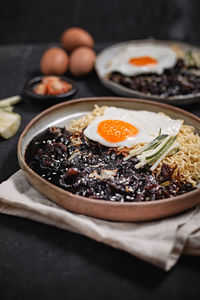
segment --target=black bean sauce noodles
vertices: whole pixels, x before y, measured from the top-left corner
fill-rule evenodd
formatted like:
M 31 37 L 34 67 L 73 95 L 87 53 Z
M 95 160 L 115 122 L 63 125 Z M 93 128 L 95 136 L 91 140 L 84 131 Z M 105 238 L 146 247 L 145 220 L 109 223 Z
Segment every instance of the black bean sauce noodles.
M 64 128 L 55 127 L 51 127 L 39 134 L 31 141 L 26 150 L 25 157 L 26 162 L 35 172 L 48 181 L 59 187 L 78 195 L 90 198 L 121 202 L 130 202 L 151 201 L 171 197 L 182 194 L 195 188 L 189 183 L 184 183 L 172 180 L 173 170 L 167 165 L 163 165 L 159 176 L 145 168 L 141 169 L 135 169 L 135 165 L 138 161 L 136 156 L 126 161 L 122 159 L 127 155 L 126 151 L 115 148 L 109 148 L 86 138 L 83 133 L 74 133 L 70 132 Z
M 197 75 L 197 71 L 200 71 L 197 67 L 187 67 L 182 59 L 178 59 L 176 64 L 173 68 L 167 69 L 160 75 L 156 74 L 143 74 L 135 76 L 127 76 L 122 74 L 118 72 L 113 72 L 107 76 L 109 80 L 133 90 L 147 94 L 158 95 L 162 97 L 168 97 L 180 95 L 185 95 L 192 94 L 200 92 L 200 79 L 199 72 Z

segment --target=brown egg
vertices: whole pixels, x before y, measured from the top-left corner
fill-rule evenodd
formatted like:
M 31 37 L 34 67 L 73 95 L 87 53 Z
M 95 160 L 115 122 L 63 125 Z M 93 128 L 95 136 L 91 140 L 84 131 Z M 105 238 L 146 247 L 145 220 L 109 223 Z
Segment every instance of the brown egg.
M 67 53 L 62 49 L 57 47 L 53 47 L 45 51 L 41 58 L 40 63 L 40 68 L 43 74 L 48 75 L 61 75 L 65 73 L 67 71 L 69 62 L 69 58 Z
M 94 40 L 92 36 L 86 31 L 83 29 L 76 27 L 72 28 L 70 28 L 64 31 L 62 35 L 61 36 L 61 43 L 64 48 L 68 51 L 71 51 L 78 47 L 84 46 L 93 48 L 94 46 Z
M 72 74 L 78 77 L 83 76 L 91 72 L 94 66 L 96 55 L 96 54 L 93 49 L 86 47 L 80 47 L 76 49 L 71 53 L 71 54 L 69 62 L 69 69 Z

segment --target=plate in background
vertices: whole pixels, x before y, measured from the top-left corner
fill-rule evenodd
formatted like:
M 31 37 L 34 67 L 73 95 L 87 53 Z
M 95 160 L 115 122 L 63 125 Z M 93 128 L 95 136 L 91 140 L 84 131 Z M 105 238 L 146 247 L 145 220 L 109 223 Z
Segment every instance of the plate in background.
M 165 45 L 169 46 L 174 45 L 178 45 L 182 49 L 186 51 L 191 50 L 195 50 L 200 52 L 200 48 L 196 46 L 176 41 L 165 41 L 150 39 L 143 40 L 134 40 L 115 44 L 106 48 L 99 53 L 96 60 L 95 67 L 98 76 L 102 84 L 109 89 L 115 93 L 122 96 L 129 97 L 135 97 L 143 99 L 147 99 L 157 101 L 174 105 L 183 105 L 198 102 L 200 101 L 200 92 L 192 94 L 175 96 L 163 97 L 151 94 L 147 94 L 130 89 L 118 84 L 111 81 L 106 78 L 107 70 L 107 65 L 110 60 L 121 51 L 126 47 L 132 45 L 149 44 L 149 43 L 157 45 Z

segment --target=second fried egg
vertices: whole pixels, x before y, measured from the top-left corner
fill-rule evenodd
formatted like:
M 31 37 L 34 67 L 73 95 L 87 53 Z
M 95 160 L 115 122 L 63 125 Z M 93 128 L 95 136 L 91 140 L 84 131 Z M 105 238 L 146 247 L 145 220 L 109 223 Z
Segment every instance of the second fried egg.
M 175 52 L 170 47 L 163 45 L 154 45 L 150 43 L 149 44 L 137 45 L 132 46 L 132 45 L 125 47 L 109 61 L 107 69 L 108 73 L 115 71 L 119 72 L 124 75 L 131 76 L 135 76 L 141 74 L 151 73 L 162 74 L 166 68 L 173 68 L 177 60 Z

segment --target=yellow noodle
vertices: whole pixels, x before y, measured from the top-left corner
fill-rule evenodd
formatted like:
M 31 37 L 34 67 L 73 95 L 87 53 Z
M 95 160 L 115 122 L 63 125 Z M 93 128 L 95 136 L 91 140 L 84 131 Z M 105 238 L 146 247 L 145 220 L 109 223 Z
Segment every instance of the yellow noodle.
M 200 180 L 200 136 L 194 133 L 194 127 L 187 125 L 182 125 L 182 126 L 177 136 L 177 140 L 180 146 L 179 151 L 175 154 L 164 158 L 155 171 L 159 172 L 163 163 L 167 164 L 174 169 L 173 178 L 185 182 L 189 182 L 195 186 Z
M 104 106 L 100 107 L 97 105 L 96 106 L 95 104 L 94 109 L 91 113 L 86 114 L 86 115 L 79 119 L 73 120 L 70 125 L 70 128 L 68 128 L 72 131 L 77 131 L 81 132 L 85 128 L 97 117 L 103 115 L 104 111 L 107 107 L 108 106 Z

